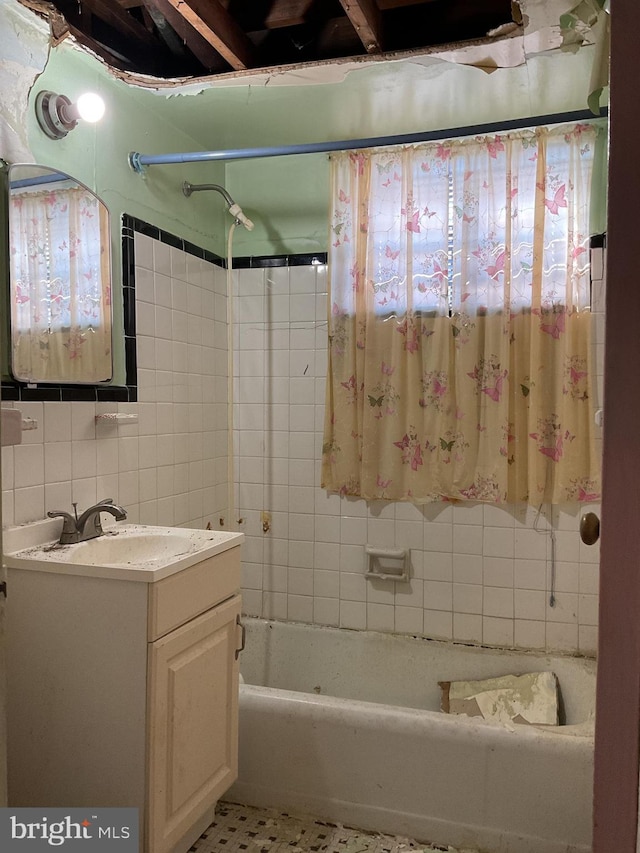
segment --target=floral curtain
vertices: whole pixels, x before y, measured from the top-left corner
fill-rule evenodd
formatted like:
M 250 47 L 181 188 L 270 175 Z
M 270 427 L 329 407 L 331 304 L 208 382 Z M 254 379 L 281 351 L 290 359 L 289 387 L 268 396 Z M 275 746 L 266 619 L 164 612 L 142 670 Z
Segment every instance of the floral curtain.
M 458 500 L 532 503 L 595 500 L 599 495 L 599 468 L 593 440 L 589 250 L 589 190 L 597 129 L 587 124 L 410 147 L 342 153 L 332 159 L 333 204 L 330 261 L 329 363 L 322 483 L 329 491 L 372 499 L 413 501 Z
M 12 290 L 12 312 L 11 325 L 13 374 L 19 379 L 35 382 L 70 382 L 95 383 L 112 378 L 111 338 L 111 294 L 108 214 L 98 198 L 83 188 L 56 188 L 56 190 L 11 192 L 10 255 Z

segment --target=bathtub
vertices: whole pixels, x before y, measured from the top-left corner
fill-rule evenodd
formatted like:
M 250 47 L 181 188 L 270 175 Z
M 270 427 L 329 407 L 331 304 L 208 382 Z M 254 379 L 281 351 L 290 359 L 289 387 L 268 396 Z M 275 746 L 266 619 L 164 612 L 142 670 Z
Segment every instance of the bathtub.
M 393 635 L 246 619 L 247 641 L 241 660 L 239 777 L 225 797 L 230 802 L 301 812 L 356 827 L 415 838 L 420 841 L 500 853 L 589 853 L 591 846 L 595 661 L 472 647 Z M 479 679 L 505 674 L 552 669 L 559 679 L 565 725 L 546 729 L 502 724 L 440 713 L 438 680 Z

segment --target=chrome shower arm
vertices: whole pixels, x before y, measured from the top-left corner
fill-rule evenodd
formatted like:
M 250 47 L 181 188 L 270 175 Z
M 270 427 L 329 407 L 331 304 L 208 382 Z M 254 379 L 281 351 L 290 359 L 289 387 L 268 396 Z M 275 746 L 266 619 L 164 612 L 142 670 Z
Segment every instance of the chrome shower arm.
M 220 193 L 224 198 L 227 204 L 229 213 L 235 218 L 237 224 L 242 224 L 246 229 L 250 231 L 254 228 L 254 224 L 244 213 L 240 207 L 233 199 L 223 186 L 216 184 L 205 184 L 193 185 L 186 181 L 183 181 L 182 188 L 183 193 L 186 197 L 190 197 L 193 192 L 211 190 Z
M 193 192 L 204 191 L 208 191 L 210 190 L 219 192 L 224 198 L 229 208 L 234 204 L 234 201 L 225 188 L 220 185 L 214 184 L 205 184 L 193 185 L 186 181 L 182 185 L 182 189 L 185 196 L 189 197 Z

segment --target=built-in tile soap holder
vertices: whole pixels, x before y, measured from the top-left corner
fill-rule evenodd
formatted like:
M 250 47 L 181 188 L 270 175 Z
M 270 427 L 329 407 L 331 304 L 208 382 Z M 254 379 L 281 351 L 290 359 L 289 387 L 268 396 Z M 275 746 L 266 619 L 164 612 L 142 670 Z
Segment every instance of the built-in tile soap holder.
M 408 582 L 410 578 L 410 549 L 404 549 L 384 548 L 365 545 L 365 576 L 370 579 L 383 580 L 390 580 L 398 582 Z

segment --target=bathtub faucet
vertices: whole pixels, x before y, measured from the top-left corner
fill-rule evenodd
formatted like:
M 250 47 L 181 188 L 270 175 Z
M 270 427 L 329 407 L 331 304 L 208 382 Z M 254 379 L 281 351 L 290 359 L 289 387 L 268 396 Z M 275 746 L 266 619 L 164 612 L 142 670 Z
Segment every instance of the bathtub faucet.
M 100 501 L 86 510 L 78 518 L 77 509 L 77 504 L 73 502 L 74 516 L 64 511 L 50 511 L 46 514 L 51 518 L 62 517 L 64 521 L 59 543 L 63 545 L 86 541 L 97 537 L 103 534 L 100 518 L 100 514 L 103 510 L 114 516 L 117 521 L 127 518 L 127 512 L 121 506 L 114 504 L 112 497 Z

